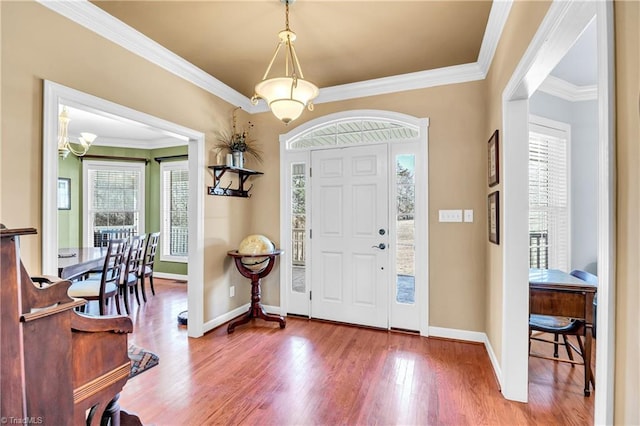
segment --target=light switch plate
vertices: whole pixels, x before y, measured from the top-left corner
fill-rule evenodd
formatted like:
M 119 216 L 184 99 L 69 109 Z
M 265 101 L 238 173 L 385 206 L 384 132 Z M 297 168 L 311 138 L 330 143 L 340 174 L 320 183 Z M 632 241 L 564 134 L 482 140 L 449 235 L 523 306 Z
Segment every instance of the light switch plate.
M 464 222 L 468 222 L 469 223 L 473 222 L 473 210 L 471 209 L 465 209 L 464 212 Z
M 457 209 L 459 210 L 439 210 L 439 222 L 462 222 L 462 210 Z

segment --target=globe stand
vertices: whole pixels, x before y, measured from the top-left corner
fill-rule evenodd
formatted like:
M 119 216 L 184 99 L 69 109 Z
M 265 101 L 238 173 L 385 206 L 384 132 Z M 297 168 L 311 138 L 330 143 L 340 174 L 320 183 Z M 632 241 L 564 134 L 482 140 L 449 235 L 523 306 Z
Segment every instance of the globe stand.
M 260 318 L 266 321 L 271 321 L 278 322 L 282 330 L 286 325 L 286 321 L 283 316 L 267 314 L 264 309 L 261 303 L 261 279 L 267 276 L 271 271 L 275 263 L 275 258 L 281 254 L 282 250 L 274 250 L 273 252 L 262 254 L 242 254 L 235 250 L 227 252 L 228 256 L 233 257 L 237 268 L 241 275 L 251 280 L 251 305 L 247 313 L 242 317 L 234 322 L 230 323 L 227 330 L 229 334 L 233 332 L 236 326 L 248 323 L 252 318 Z M 242 258 L 268 258 L 268 262 L 265 268 L 258 270 L 252 270 L 242 263 Z

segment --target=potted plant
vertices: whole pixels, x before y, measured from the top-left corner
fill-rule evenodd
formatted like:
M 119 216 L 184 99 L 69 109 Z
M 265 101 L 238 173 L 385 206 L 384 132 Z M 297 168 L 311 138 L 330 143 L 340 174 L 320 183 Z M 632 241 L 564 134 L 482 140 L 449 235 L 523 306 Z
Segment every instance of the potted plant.
M 262 162 L 262 152 L 256 145 L 256 141 L 248 136 L 253 125 L 250 121 L 248 124 L 248 129 L 243 129 L 242 132 L 237 132 L 236 121 L 236 112 L 240 107 L 233 109 L 233 124 L 231 133 L 221 132 L 218 138 L 218 141 L 215 146 L 218 152 L 225 152 L 232 155 L 233 160 L 231 165 L 228 161 L 227 166 L 232 166 L 238 168 L 244 168 L 244 155 L 245 153 L 252 157 L 259 162 Z

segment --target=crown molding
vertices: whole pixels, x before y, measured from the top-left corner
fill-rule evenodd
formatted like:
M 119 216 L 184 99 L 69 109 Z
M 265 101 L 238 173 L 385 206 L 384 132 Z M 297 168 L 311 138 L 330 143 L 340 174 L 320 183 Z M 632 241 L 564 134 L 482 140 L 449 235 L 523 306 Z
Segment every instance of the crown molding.
M 382 78 L 369 80 L 361 82 L 329 87 L 322 89 L 315 103 L 333 102 L 350 99 L 428 88 L 437 86 L 481 80 L 486 76 L 477 62 L 460 65 Z
M 121 21 L 86 0 L 36 0 L 42 5 L 147 60 L 213 94 L 234 105 L 241 106 L 245 110 L 252 106 L 249 99 L 197 67 Z
M 485 76 L 488 72 L 498 45 L 501 36 L 512 6 L 514 0 L 493 0 L 492 5 L 480 50 L 478 57 L 478 63 Z
M 573 84 L 565 80 L 549 75 L 543 82 L 538 89 L 538 90 L 565 100 L 572 102 L 576 102 L 597 100 L 597 85 L 579 86 Z
M 212 76 L 86 0 L 36 0 L 42 5 L 84 27 L 218 97 L 234 105 L 241 107 L 250 114 L 269 111 L 264 101 L 254 106 L 248 98 Z M 323 88 L 314 103 L 323 103 L 392 93 L 484 79 L 489 68 L 512 4 L 512 0 L 494 0 L 492 6 L 477 62 L 442 68 Z

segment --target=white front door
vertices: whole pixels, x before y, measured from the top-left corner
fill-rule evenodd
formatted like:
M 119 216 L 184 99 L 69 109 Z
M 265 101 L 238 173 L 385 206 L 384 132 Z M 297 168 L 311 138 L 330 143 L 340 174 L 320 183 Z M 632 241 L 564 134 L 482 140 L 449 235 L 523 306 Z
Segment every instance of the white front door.
M 312 170 L 311 183 L 312 191 L 311 244 L 311 317 L 370 326 L 388 328 L 389 243 L 388 202 L 388 173 L 387 144 L 312 151 L 311 158 Z

